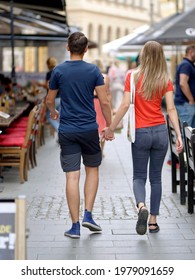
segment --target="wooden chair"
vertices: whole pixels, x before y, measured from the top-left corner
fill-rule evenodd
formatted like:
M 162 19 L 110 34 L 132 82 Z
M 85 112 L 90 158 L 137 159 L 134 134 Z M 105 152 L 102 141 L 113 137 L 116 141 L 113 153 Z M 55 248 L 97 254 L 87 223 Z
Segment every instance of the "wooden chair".
M 23 183 L 28 180 L 28 172 L 29 150 L 32 142 L 31 139 L 33 126 L 35 122 L 35 116 L 38 110 L 39 110 L 38 106 L 35 106 L 31 111 L 28 118 L 27 128 L 26 129 L 25 135 L 21 136 L 14 136 L 14 133 L 9 135 L 3 135 L 3 133 L 0 137 L 0 167 L 5 166 L 18 166 L 20 171 L 20 182 Z
M 178 154 L 176 150 L 176 134 L 173 126 L 168 115 L 166 115 L 166 117 L 168 132 L 170 146 L 171 156 L 171 171 L 172 189 L 172 193 L 177 193 L 177 186 L 180 186 L 180 204 L 183 205 L 186 203 L 186 198 L 187 194 L 186 189 L 187 182 L 186 177 L 187 170 L 186 161 L 184 157 L 184 150 L 182 153 Z M 177 178 L 177 164 L 179 161 L 179 181 Z
M 45 144 L 45 135 L 44 137 L 45 131 L 46 114 L 47 105 L 46 104 L 46 98 L 44 98 L 41 104 L 42 104 L 41 106 L 39 118 L 38 124 L 37 139 L 37 146 L 38 148 L 43 145 Z
M 37 151 L 37 141 L 39 128 L 39 124 L 42 107 L 44 106 L 44 100 L 43 100 L 38 104 L 37 105 L 38 109 L 35 114 L 35 123 L 33 124 L 32 133 L 31 137 L 32 143 L 30 147 L 29 153 L 29 157 L 31 165 L 31 166 L 33 169 L 36 165 L 37 167 L 37 161 L 36 157 Z
M 184 121 L 183 126 L 184 142 L 186 154 L 187 170 L 187 195 L 188 213 L 192 214 L 193 213 L 194 213 L 195 198 L 194 191 L 195 170 L 195 128 L 189 127 L 187 123 L 185 122 Z

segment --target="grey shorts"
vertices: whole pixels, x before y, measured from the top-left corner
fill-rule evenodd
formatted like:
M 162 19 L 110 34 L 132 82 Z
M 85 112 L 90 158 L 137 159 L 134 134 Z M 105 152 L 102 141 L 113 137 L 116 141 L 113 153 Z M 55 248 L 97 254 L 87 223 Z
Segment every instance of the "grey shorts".
M 100 165 L 102 160 L 102 155 L 100 145 L 100 141 L 99 137 L 98 130 L 94 130 L 96 131 L 91 131 L 79 133 L 59 133 L 59 142 L 61 150 L 60 155 L 61 166 L 64 172 L 68 172 L 80 170 L 81 158 L 83 159 L 83 164 L 88 167 L 96 167 Z

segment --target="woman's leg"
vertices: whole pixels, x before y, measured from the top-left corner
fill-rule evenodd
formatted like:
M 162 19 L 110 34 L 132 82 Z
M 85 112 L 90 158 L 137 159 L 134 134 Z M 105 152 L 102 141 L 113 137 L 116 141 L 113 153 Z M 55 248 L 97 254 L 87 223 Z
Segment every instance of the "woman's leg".
M 145 234 L 147 230 L 148 211 L 145 204 L 146 192 L 145 187 L 147 176 L 147 169 L 150 152 L 151 140 L 150 133 L 150 129 L 148 128 L 144 128 L 142 129 L 138 129 L 136 132 L 136 140 L 134 144 L 132 144 L 133 166 L 133 187 L 136 203 L 139 211 L 138 214 L 138 218 L 136 226 L 136 232 L 141 235 Z
M 163 163 L 167 152 L 168 146 L 168 136 L 167 129 L 165 125 L 160 125 L 162 126 L 153 127 L 152 134 L 153 139 L 152 148 L 150 153 L 150 157 L 149 176 L 151 188 L 150 203 L 150 213 L 149 224 L 156 224 L 156 216 L 159 215 L 159 211 L 161 198 L 162 190 L 162 181 L 161 179 Z M 154 229 L 156 227 L 154 226 L 150 226 L 150 229 Z
M 141 203 L 145 204 L 146 193 L 145 186 L 147 178 L 147 168 L 149 159 L 151 143 L 151 139 L 150 132 L 149 128 L 140 128 L 142 129 L 137 129 L 136 134 L 136 141 L 132 145 L 133 168 L 133 189 L 136 202 L 137 206 Z

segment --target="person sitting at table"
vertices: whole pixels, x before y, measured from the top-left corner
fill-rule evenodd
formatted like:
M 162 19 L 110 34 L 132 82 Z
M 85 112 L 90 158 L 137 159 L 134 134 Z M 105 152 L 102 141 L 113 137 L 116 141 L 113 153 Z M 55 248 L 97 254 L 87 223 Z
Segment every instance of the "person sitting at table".
M 4 87 L 3 86 L 3 81 L 5 77 L 4 75 L 0 73 L 0 95 L 2 95 L 5 91 Z
M 57 64 L 57 59 L 56 61 L 55 57 L 49 57 L 46 62 L 48 68 L 48 72 L 46 73 L 45 82 L 43 83 L 39 83 L 38 81 L 37 85 L 40 86 L 44 87 L 48 92 L 49 86 L 49 82 L 51 75 L 52 71 Z M 56 120 L 51 119 L 50 115 L 50 111 L 47 109 L 46 114 L 47 119 L 49 123 L 50 123 L 57 133 L 58 133 L 59 124 L 59 120 L 60 119 Z M 58 93 L 55 99 L 55 104 L 56 110 L 60 111 L 60 97 Z

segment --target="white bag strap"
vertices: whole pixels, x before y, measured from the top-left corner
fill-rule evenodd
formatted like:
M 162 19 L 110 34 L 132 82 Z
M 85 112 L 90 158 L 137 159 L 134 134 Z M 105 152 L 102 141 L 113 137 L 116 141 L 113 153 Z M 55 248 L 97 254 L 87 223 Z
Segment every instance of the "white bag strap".
M 134 77 L 134 73 L 132 70 L 130 80 L 130 104 L 134 104 L 135 98 L 135 90 Z

